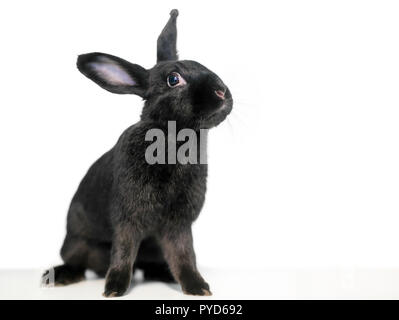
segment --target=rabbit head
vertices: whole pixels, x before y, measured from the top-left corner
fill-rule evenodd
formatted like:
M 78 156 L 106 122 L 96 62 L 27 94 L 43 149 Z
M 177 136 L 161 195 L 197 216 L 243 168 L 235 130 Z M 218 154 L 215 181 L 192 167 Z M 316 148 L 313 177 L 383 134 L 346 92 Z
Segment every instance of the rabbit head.
M 135 94 L 141 96 L 145 101 L 141 117 L 142 121 L 152 121 L 160 124 L 173 120 L 181 126 L 197 129 L 214 127 L 225 119 L 232 109 L 233 101 L 229 89 L 217 75 L 196 61 L 184 60 L 178 60 L 176 45 L 177 34 L 176 23 L 178 13 L 176 9 L 171 11 L 169 20 L 159 36 L 157 43 L 157 64 L 151 69 L 147 69 L 112 55 L 97 52 L 80 55 L 77 62 L 77 67 L 83 74 L 108 91 L 120 94 Z

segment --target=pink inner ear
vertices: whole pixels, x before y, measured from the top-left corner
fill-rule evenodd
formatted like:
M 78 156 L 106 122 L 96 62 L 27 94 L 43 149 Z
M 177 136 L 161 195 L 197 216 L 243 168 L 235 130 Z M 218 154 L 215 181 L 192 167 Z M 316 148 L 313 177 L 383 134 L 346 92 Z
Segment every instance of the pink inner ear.
M 98 74 L 98 76 L 102 78 L 107 82 L 112 85 L 128 85 L 133 86 L 137 84 L 128 73 L 120 66 L 111 60 L 104 57 L 102 57 L 99 62 L 92 62 L 88 65 Z

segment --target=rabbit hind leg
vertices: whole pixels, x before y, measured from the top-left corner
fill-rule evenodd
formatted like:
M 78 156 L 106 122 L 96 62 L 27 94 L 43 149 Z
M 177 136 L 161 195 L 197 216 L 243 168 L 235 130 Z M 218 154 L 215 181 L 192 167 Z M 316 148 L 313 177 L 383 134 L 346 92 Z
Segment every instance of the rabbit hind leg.
M 64 261 L 64 265 L 57 266 L 46 271 L 42 277 L 42 283 L 47 284 L 53 280 L 55 285 L 66 285 L 78 282 L 85 279 L 85 271 L 88 269 L 95 271 L 100 277 L 104 277 L 109 266 L 111 245 L 110 243 L 103 243 L 85 239 L 84 238 L 67 235 L 61 250 L 61 256 Z

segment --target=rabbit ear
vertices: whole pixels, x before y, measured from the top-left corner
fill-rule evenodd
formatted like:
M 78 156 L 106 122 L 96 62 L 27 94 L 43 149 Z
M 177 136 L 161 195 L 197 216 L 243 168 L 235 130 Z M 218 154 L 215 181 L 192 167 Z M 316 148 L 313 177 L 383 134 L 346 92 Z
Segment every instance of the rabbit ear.
M 173 9 L 170 13 L 170 17 L 167 23 L 159 36 L 157 42 L 157 62 L 172 60 L 178 60 L 176 45 L 177 36 L 176 19 L 178 15 L 178 9 Z
M 100 53 L 91 53 L 78 56 L 77 65 L 78 69 L 87 77 L 103 88 L 111 92 L 121 94 L 136 94 L 143 97 L 147 89 L 148 83 L 148 71 L 140 66 L 129 62 L 120 58 L 108 54 Z

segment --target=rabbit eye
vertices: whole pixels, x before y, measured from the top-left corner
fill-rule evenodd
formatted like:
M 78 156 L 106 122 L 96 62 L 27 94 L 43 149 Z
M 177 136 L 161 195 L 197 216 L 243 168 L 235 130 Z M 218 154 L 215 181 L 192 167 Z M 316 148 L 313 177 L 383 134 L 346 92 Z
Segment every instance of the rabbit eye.
M 183 78 L 181 77 L 179 73 L 175 72 L 174 72 L 169 75 L 168 75 L 167 79 L 167 83 L 169 87 L 174 87 L 176 86 L 185 84 L 185 82 Z

